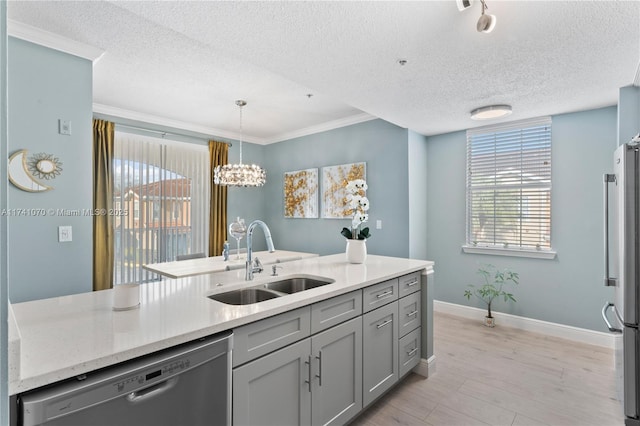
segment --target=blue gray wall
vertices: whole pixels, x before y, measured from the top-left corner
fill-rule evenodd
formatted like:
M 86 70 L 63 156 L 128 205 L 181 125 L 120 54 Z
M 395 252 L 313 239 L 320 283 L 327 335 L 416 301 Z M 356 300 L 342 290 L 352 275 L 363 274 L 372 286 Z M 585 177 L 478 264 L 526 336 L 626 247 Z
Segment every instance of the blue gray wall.
M 426 164 L 427 160 L 427 138 L 413 131 L 409 131 L 408 173 L 409 179 L 408 183 L 409 193 L 408 197 L 409 215 L 409 258 L 427 260 L 427 242 L 428 238 L 427 231 L 428 207 L 426 193 L 426 188 L 428 177 Z
M 27 149 L 31 155 L 42 152 L 54 155 L 62 161 L 62 174 L 48 183 L 55 189 L 40 193 L 23 192 L 12 185 L 8 187 L 8 209 L 90 209 L 92 204 L 92 65 L 90 61 L 10 37 L 8 41 L 9 118 L 9 154 L 21 149 Z M 20 215 L 8 217 L 9 298 L 13 302 L 92 291 L 92 217 L 68 217 L 48 214 L 43 217 Z M 58 243 L 58 228 L 61 224 L 73 226 L 73 242 Z M 58 134 L 58 119 L 71 120 L 71 136 Z
M 321 182 L 322 167 L 366 161 L 367 195 L 370 201 L 369 225 L 372 236 L 367 242 L 368 253 L 402 257 L 409 257 L 408 170 L 407 166 L 408 146 L 408 131 L 382 120 L 374 120 L 358 124 L 268 145 L 264 154 L 264 165 L 268 171 L 268 181 L 264 188 L 264 200 L 263 217 L 272 231 L 276 248 L 289 250 L 314 252 L 323 255 L 345 252 L 345 239 L 339 234 L 342 228 L 351 224 L 349 219 L 314 219 L 284 218 L 283 191 L 284 172 L 318 167 Z M 376 229 L 376 220 L 382 220 L 382 229 Z
M 467 284 L 478 283 L 477 268 L 480 263 L 490 263 L 502 268 L 508 267 L 520 273 L 522 283 L 513 291 L 518 303 L 505 304 L 502 300 L 496 303 L 495 310 L 526 317 L 595 330 L 606 331 L 599 313 L 603 304 L 612 297 L 612 290 L 603 287 L 602 174 L 612 171 L 612 154 L 617 145 L 616 136 L 616 107 L 552 116 L 552 245 L 558 254 L 555 260 L 548 260 L 468 254 L 462 253 L 461 246 L 465 241 L 465 164 L 466 132 L 457 132 L 428 138 L 427 180 L 428 218 L 428 259 L 435 261 L 437 278 L 435 296 L 437 300 L 485 308 L 479 301 L 468 301 L 462 295 Z

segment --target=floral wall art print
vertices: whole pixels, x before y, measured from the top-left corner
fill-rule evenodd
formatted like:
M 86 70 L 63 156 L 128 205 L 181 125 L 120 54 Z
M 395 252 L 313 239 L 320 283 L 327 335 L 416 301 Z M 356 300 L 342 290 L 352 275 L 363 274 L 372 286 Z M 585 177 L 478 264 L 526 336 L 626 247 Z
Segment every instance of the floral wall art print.
M 347 193 L 345 189 L 348 182 L 357 179 L 366 179 L 366 163 L 363 162 L 325 167 L 322 170 L 322 218 L 351 218 L 353 212 L 347 200 Z
M 318 168 L 309 169 L 284 173 L 284 214 L 285 218 L 318 218 Z

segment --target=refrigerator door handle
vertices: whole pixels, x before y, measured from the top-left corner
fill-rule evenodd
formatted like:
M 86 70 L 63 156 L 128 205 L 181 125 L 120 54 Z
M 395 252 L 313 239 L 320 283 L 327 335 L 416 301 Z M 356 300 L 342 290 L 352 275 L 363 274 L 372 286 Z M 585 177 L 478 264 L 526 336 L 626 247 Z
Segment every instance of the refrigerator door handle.
M 609 264 L 609 183 L 616 182 L 616 174 L 604 174 L 603 184 L 604 206 L 604 268 L 605 273 L 604 282 L 604 286 L 615 286 L 617 279 L 610 277 Z
M 616 328 L 612 326 L 607 317 L 607 311 L 609 308 L 613 308 L 614 312 L 616 315 L 616 317 L 618 317 L 617 312 L 616 312 L 614 303 L 608 302 L 603 306 L 602 311 L 602 317 L 604 320 L 606 324 L 609 331 L 615 333 L 622 333 L 622 329 Z

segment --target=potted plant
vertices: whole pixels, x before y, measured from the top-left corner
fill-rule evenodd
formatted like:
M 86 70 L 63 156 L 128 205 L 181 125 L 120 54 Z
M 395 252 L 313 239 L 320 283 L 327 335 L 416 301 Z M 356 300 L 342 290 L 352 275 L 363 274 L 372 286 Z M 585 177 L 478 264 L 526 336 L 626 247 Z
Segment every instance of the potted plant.
M 347 240 L 347 245 L 346 249 L 347 259 L 350 263 L 363 263 L 366 258 L 366 239 L 371 237 L 368 227 L 360 227 L 369 220 L 368 219 L 369 199 L 365 196 L 365 192 L 368 188 L 365 180 L 361 179 L 357 179 L 348 182 L 345 188 L 347 195 L 347 202 L 353 214 L 352 219 L 351 228 L 343 227 L 341 233 Z
M 494 327 L 495 323 L 492 314 L 491 307 L 492 303 L 496 297 L 503 297 L 505 301 L 516 301 L 512 293 L 506 291 L 503 287 L 510 284 L 518 285 L 519 277 L 518 273 L 511 271 L 507 269 L 503 270 L 498 270 L 494 265 L 481 265 L 477 272 L 484 278 L 484 284 L 477 286 L 470 284 L 469 289 L 465 290 L 464 295 L 469 300 L 473 294 L 487 304 L 487 315 L 485 318 L 485 326 Z

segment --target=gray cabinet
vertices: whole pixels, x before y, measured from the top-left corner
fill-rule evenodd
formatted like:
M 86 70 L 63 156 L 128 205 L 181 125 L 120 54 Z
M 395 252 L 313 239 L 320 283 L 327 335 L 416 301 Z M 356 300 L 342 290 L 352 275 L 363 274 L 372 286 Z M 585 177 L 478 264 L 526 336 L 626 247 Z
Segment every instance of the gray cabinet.
M 399 299 L 399 336 L 401 337 L 420 326 L 421 322 L 421 303 L 420 292 L 415 292 L 407 296 Z
M 326 329 L 358 316 L 362 315 L 362 291 L 358 290 L 352 292 L 316 303 L 311 306 L 311 333 L 315 334 Z
M 420 290 L 420 286 L 421 282 L 420 278 L 421 272 L 416 272 L 399 277 L 399 297 L 401 298 L 417 291 Z
M 342 425 L 361 411 L 362 407 L 362 316 L 356 318 L 315 335 L 311 339 L 313 368 L 312 395 L 312 425 Z
M 398 379 L 398 369 L 399 365 L 398 358 L 398 302 L 395 301 L 363 315 L 363 406 L 367 406 L 392 386 Z
M 304 340 L 257 359 L 233 370 L 233 424 L 241 426 L 250 425 L 278 426 L 291 425 L 311 425 L 311 395 L 310 391 L 311 367 L 310 343 L 308 338 Z
M 363 289 L 363 312 L 368 312 L 379 307 L 398 299 L 398 279 L 397 278 L 379 283 Z
M 233 425 L 341 425 L 357 415 L 362 410 L 362 336 L 361 291 L 313 304 L 311 309 L 303 308 L 238 328 L 242 337 L 241 353 L 234 354 L 234 359 L 247 359 L 261 347 L 276 348 L 282 346 L 281 342 L 296 336 L 306 337 L 301 341 L 282 348 L 237 367 L 233 371 Z M 338 323 L 336 318 L 355 317 L 309 337 L 309 318 L 315 310 L 318 320 L 315 324 L 318 328 L 324 323 Z M 300 329 L 307 329 L 305 335 Z M 355 295 L 359 301 L 354 303 Z
M 307 337 L 310 335 L 310 307 L 306 306 L 268 318 L 234 329 L 233 367 L 237 366 Z
M 402 377 L 411 371 L 411 369 L 420 363 L 421 352 L 420 354 L 421 344 L 420 336 L 421 328 L 417 328 L 399 339 L 399 376 Z

